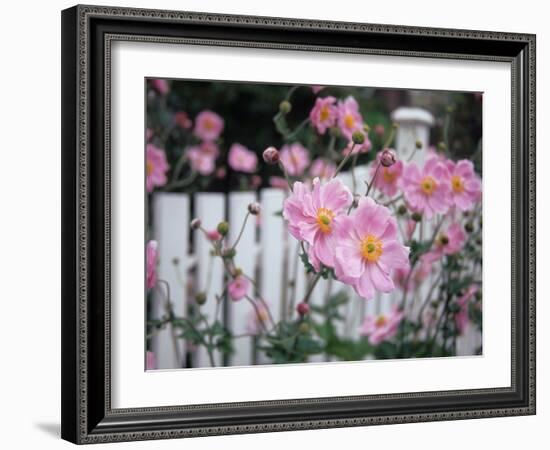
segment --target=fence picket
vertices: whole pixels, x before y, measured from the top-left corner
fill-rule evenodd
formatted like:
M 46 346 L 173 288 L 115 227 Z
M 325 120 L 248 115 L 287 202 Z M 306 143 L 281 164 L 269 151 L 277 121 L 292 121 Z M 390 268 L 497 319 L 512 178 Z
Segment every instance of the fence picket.
M 158 243 L 159 263 L 157 269 L 158 278 L 167 282 L 170 287 L 170 297 L 174 313 L 178 316 L 186 317 L 186 290 L 188 257 L 189 215 L 190 204 L 188 194 L 160 193 L 155 196 L 153 207 L 155 220 L 153 225 L 154 236 Z M 152 344 L 157 360 L 157 367 L 161 369 L 178 368 L 184 366 L 184 344 L 182 339 L 176 339 L 176 331 L 169 325 L 155 336 Z M 159 294 L 158 289 L 154 299 L 153 310 L 153 317 L 158 319 L 167 314 L 164 296 Z M 165 287 L 160 282 L 158 288 L 165 291 Z M 176 258 L 179 262 L 177 267 L 173 264 Z

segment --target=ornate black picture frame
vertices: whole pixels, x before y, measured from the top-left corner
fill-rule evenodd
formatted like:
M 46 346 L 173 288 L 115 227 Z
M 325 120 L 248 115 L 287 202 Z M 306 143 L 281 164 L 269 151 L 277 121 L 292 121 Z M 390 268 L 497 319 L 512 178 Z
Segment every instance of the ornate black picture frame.
M 62 438 L 79 444 L 90 443 L 260 432 L 535 414 L 535 35 L 525 34 L 318 21 L 90 6 L 76 6 L 62 12 L 62 380 Z M 511 387 L 502 388 L 303 399 L 204 405 L 118 409 L 111 408 L 110 301 L 110 212 L 110 44 L 117 40 L 247 47 L 255 48 L 371 54 L 507 62 L 512 66 L 512 174 L 512 298 Z

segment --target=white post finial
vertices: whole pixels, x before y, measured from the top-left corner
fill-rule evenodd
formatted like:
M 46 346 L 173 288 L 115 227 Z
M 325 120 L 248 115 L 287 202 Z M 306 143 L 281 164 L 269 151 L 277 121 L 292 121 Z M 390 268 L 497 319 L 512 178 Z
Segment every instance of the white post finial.
M 415 150 L 416 142 L 419 141 L 422 145 L 422 150 L 426 151 L 429 145 L 430 131 L 430 127 L 434 125 L 434 117 L 430 112 L 422 108 L 404 107 L 400 107 L 393 111 L 391 115 L 392 121 L 398 125 L 395 141 L 395 147 L 400 159 L 408 160 L 411 155 Z M 420 152 L 416 152 L 411 161 L 420 161 L 424 160 L 424 156 Z

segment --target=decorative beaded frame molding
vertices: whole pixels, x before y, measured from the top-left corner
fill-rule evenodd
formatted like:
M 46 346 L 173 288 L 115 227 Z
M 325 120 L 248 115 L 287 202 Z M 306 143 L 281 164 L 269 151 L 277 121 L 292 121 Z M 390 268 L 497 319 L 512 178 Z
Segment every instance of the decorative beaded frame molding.
M 245 16 L 78 5 L 62 12 L 62 192 L 62 437 L 78 444 L 91 443 L 323 428 L 535 414 L 535 35 L 523 34 Z M 510 62 L 512 70 L 512 262 L 512 382 L 510 388 L 501 388 L 237 403 L 125 409 L 111 409 L 110 318 L 110 87 L 111 45 L 115 40 L 295 50 Z

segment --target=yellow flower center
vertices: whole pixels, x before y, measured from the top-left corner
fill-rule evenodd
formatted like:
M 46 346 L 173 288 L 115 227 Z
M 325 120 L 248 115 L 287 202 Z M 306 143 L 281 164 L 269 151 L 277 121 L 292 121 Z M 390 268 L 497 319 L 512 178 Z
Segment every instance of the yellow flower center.
M 212 130 L 214 127 L 214 123 L 209 119 L 205 119 L 203 123 L 204 128 L 207 130 Z
M 422 191 L 427 195 L 432 195 L 435 190 L 437 186 L 437 184 L 433 177 L 429 176 L 425 176 L 422 180 L 420 184 Z
M 464 186 L 463 179 L 459 176 L 453 176 L 451 179 L 451 184 L 452 188 L 455 193 L 462 193 L 464 190 Z
M 147 161 L 146 164 L 146 172 L 147 176 L 150 176 L 152 173 L 154 169 L 154 166 L 152 162 L 151 161 Z
M 320 113 L 320 121 L 324 122 L 324 121 L 328 120 L 328 119 L 330 115 L 329 109 L 327 105 L 326 105 L 322 107 Z
M 384 168 L 383 175 L 383 179 L 388 183 L 393 183 L 395 180 L 397 175 L 398 174 L 394 172 L 389 170 L 388 168 Z
M 375 322 L 375 326 L 378 328 L 382 327 L 386 325 L 388 320 L 385 315 L 379 315 L 376 320 Z
M 355 120 L 352 114 L 346 114 L 344 118 L 344 123 L 346 127 L 346 128 L 351 129 L 355 127 Z
M 328 209 L 324 208 L 319 208 L 317 212 L 317 222 L 322 232 L 326 234 L 331 231 L 331 222 L 334 217 L 334 213 Z
M 381 240 L 376 237 L 372 235 L 368 235 L 367 237 L 361 240 L 361 253 L 364 259 L 365 259 L 369 262 L 377 262 L 383 252 L 383 248 Z

